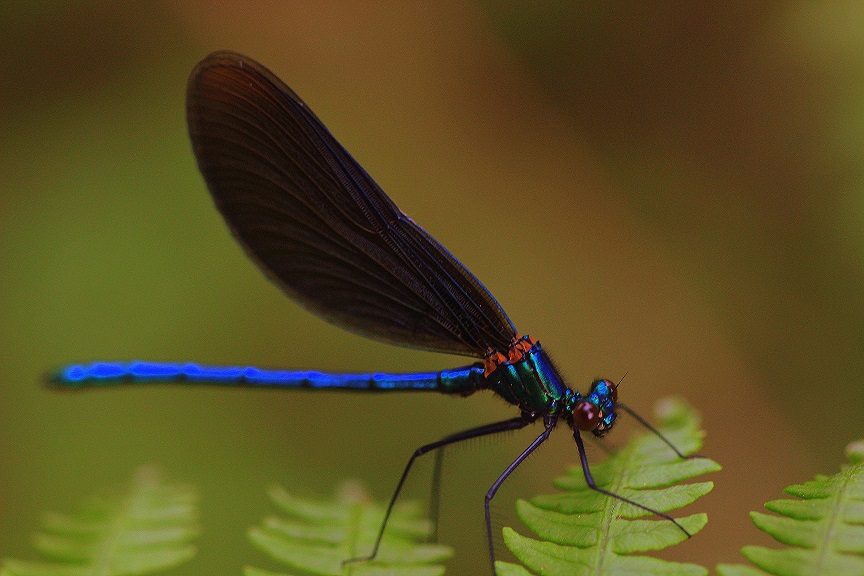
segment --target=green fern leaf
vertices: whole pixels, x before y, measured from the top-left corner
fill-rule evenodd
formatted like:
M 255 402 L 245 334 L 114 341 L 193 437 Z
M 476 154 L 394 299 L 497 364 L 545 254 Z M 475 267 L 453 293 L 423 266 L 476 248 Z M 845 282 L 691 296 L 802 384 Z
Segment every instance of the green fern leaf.
M 741 553 L 760 570 L 744 566 L 718 565 L 718 573 L 727 576 L 771 574 L 781 576 L 864 576 L 864 439 L 848 445 L 846 451 L 850 463 L 834 476 L 817 476 L 814 480 L 786 488 L 784 492 L 800 498 L 796 500 L 785 499 L 768 502 L 765 507 L 780 516 L 751 512 L 751 518 L 756 526 L 790 548 L 778 549 L 750 546 L 743 548 Z
M 511 528 L 504 528 L 504 543 L 523 565 L 496 561 L 498 576 L 628 574 L 693 576 L 707 574 L 707 570 L 697 565 L 670 562 L 633 554 L 668 547 L 684 540 L 688 537 L 670 521 L 659 519 L 639 519 L 650 514 L 646 511 L 592 490 L 586 484 L 581 466 L 569 468 L 567 477 L 555 479 L 554 485 L 565 492 L 517 502 L 517 513 L 520 519 L 540 540 L 524 537 Z M 670 512 L 693 502 L 714 488 L 711 482 L 677 484 L 693 477 L 721 469 L 717 463 L 706 458 L 681 459 L 653 433 L 645 432 L 591 469 L 597 484 L 608 490 L 662 512 Z M 704 434 L 699 428 L 699 418 L 691 408 L 679 400 L 668 399 L 658 403 L 659 429 L 674 445 L 687 454 L 701 448 Z M 676 520 L 693 535 L 707 524 L 706 514 L 694 514 Z
M 323 502 L 297 498 L 278 487 L 270 488 L 269 496 L 286 517 L 271 517 L 264 520 L 262 526 L 252 528 L 248 534 L 253 544 L 277 561 L 306 574 L 337 576 L 350 574 L 354 576 L 439 576 L 445 572 L 441 563 L 452 555 L 451 548 L 442 545 L 418 543 L 430 537 L 431 526 L 419 504 L 415 502 L 400 503 L 394 509 L 377 557 L 371 561 L 343 564 L 344 560 L 363 556 L 370 553 L 383 519 L 384 507 L 373 503 L 357 483 L 345 483 L 334 501 Z M 254 568 L 246 568 L 245 576 L 288 576 L 282 573 L 273 573 Z
M 163 483 L 157 469 L 143 466 L 136 474 L 131 485 L 126 492 L 114 496 L 90 499 L 75 515 L 49 514 L 44 518 L 43 532 L 36 535 L 34 542 L 35 550 L 51 561 L 33 562 L 9 559 L 4 560 L 0 576 L 118 576 L 144 574 L 179 565 L 194 556 L 195 548 L 189 543 L 198 535 L 197 518 L 197 494 L 187 486 Z

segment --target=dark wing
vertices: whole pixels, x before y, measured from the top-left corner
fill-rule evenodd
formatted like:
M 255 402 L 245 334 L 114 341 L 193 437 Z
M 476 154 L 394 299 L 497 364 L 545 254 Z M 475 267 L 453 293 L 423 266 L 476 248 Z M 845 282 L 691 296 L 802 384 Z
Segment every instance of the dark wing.
M 235 236 L 258 265 L 294 299 L 321 317 L 357 333 L 399 345 L 481 357 L 488 346 L 505 351 L 516 331 L 504 312 L 485 287 L 440 244 L 402 212 L 336 140 L 300 98 L 271 72 L 244 55 L 219 51 L 205 58 L 191 74 L 187 94 L 187 112 L 190 135 L 198 164 L 216 204 Z

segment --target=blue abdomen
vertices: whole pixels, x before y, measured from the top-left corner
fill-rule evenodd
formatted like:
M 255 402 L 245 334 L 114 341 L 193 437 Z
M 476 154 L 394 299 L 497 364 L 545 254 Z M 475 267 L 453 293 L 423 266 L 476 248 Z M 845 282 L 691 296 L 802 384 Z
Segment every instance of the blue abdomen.
M 207 366 L 194 363 L 133 362 L 97 362 L 67 366 L 52 376 L 51 380 L 54 386 L 62 388 L 77 388 L 107 386 L 120 384 L 177 383 L 196 383 L 213 385 L 253 387 L 274 387 L 367 391 L 436 391 L 449 394 L 468 395 L 484 387 L 483 365 L 479 364 L 435 372 L 407 373 L 333 373 L 313 371 L 276 370 L 245 366 Z

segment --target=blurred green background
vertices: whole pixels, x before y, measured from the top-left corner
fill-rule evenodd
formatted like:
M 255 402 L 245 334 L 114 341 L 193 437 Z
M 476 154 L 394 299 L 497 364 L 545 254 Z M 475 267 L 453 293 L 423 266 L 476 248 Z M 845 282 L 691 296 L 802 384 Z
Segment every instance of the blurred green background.
M 199 557 L 176 573 L 237 574 L 244 563 L 271 566 L 245 542 L 244 530 L 270 510 L 263 487 L 276 480 L 298 494 L 327 496 L 342 477 L 359 477 L 382 499 L 387 497 L 412 449 L 451 432 L 513 415 L 512 409 L 487 394 L 458 400 L 430 395 L 367 396 L 157 387 L 63 394 L 44 389 L 43 374 L 67 361 L 134 358 L 346 370 L 425 370 L 461 365 L 466 360 L 389 347 L 352 336 L 302 311 L 265 280 L 228 235 L 196 171 L 184 127 L 184 91 L 188 72 L 210 50 L 229 48 L 250 54 L 292 86 L 401 207 L 453 251 L 495 294 L 520 330 L 541 339 L 573 386 L 584 388 L 592 377 L 627 378 L 621 392 L 629 405 L 649 416 L 656 395 L 682 394 L 703 413 L 709 434 L 704 452 L 724 465 L 714 492 L 695 508 L 710 512 L 708 528 L 665 556 L 704 563 L 736 560 L 742 543 L 768 543 L 751 526 L 746 512 L 779 495 L 783 485 L 837 469 L 844 444 L 863 435 L 864 340 L 864 8 L 855 1 L 541 3 L 483 1 L 463 3 L 7 2 L 0 4 L 0 98 L 3 110 L 0 197 L 0 555 L 30 558 L 29 539 L 45 509 L 67 509 L 82 496 L 125 480 L 140 463 L 159 462 L 169 477 L 196 484 L 202 493 L 204 533 Z M 496 475 L 538 432 L 531 430 L 450 450 L 446 460 L 442 538 L 458 548 L 453 574 L 470 574 L 485 570 L 481 497 Z M 578 460 L 569 434 L 559 433 L 500 491 L 494 516 L 511 525 L 513 499 L 552 490 L 548 481 Z M 421 468 L 410 490 L 425 496 L 429 466 Z M 613 446 L 637 427 L 624 422 L 608 440 Z

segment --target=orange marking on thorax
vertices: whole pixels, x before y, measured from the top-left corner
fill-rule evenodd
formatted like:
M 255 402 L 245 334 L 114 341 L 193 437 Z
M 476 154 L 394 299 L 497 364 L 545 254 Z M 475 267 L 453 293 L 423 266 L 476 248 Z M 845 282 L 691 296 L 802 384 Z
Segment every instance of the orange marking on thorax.
M 487 377 L 493 373 L 499 366 L 506 362 L 513 363 L 521 361 L 525 354 L 530 351 L 537 341 L 533 338 L 529 336 L 521 336 L 517 335 L 513 339 L 509 346 L 506 356 L 501 352 L 488 347 L 484 359 L 484 376 Z

